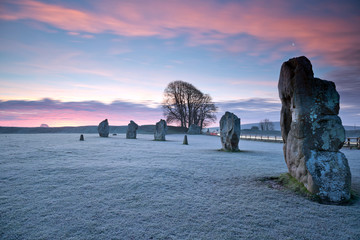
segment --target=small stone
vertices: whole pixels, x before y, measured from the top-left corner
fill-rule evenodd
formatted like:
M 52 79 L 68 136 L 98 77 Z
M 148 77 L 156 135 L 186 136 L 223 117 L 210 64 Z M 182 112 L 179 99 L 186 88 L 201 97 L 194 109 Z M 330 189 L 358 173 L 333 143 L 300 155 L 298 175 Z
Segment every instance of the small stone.
M 137 132 L 138 126 L 135 122 L 131 120 L 129 124 L 128 125 L 126 136 L 127 139 L 136 139 Z
M 187 135 L 184 136 L 183 145 L 188 145 L 188 140 Z
M 108 121 L 106 118 L 105 120 L 101 122 L 98 126 L 98 132 L 100 137 L 108 137 L 109 133 L 109 126 Z
M 165 120 L 161 119 L 160 121 L 156 123 L 156 125 L 154 135 L 154 140 L 159 141 L 166 141 L 165 137 L 167 130 L 167 125 Z
M 84 141 L 84 137 L 82 133 L 80 136 L 80 141 Z

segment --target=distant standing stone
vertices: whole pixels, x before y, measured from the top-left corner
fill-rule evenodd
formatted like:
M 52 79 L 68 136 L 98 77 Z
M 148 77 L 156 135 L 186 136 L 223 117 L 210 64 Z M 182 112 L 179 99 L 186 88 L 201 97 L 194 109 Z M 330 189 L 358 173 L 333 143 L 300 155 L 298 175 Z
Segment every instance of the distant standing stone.
M 84 141 L 84 137 L 82 133 L 80 136 L 80 141 Z
M 161 119 L 160 121 L 156 123 L 155 131 L 154 136 L 154 140 L 159 141 L 164 141 L 166 140 L 165 137 L 167 129 L 167 125 L 165 120 Z
M 100 137 L 108 137 L 109 133 L 109 126 L 108 121 L 106 118 L 105 120 L 101 122 L 98 126 L 98 132 Z
M 226 112 L 222 117 L 220 120 L 220 134 L 222 146 L 224 150 L 231 151 L 239 151 L 238 142 L 239 144 L 240 132 L 240 120 L 235 114 L 228 112 Z
M 136 139 L 136 137 L 138 126 L 135 122 L 131 120 L 129 124 L 128 125 L 126 136 L 127 139 Z
M 351 180 L 351 174 L 347 159 L 339 149 L 343 146 L 345 138 L 345 131 L 339 116 L 339 95 L 333 82 L 314 78 L 311 62 L 306 57 L 302 56 L 303 57 L 293 58 L 282 64 L 280 74 L 278 86 L 279 94 L 282 104 L 280 124 L 284 145 L 283 149 L 285 160 L 290 174 L 303 184 L 310 192 L 319 196 L 323 201 L 337 203 L 349 200 L 350 196 Z
M 188 145 L 188 140 L 187 135 L 184 136 L 183 145 Z
M 187 132 L 187 134 L 188 134 L 192 135 L 201 134 L 201 127 L 195 124 L 191 124 Z

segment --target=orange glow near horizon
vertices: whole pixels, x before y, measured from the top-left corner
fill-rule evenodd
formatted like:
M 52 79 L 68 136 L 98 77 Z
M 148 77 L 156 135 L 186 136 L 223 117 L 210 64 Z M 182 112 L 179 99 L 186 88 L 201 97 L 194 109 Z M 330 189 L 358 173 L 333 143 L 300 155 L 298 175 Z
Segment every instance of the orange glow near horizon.
M 154 124 L 161 119 L 161 115 L 158 116 L 158 119 L 153 116 L 149 116 L 149 118 L 142 118 L 137 115 L 115 114 L 114 113 L 104 114 L 92 113 L 80 111 L 60 110 L 58 111 L 47 112 L 41 113 L 42 112 L 30 113 L 22 113 L 20 118 L 17 121 L 11 120 L 6 121 L 2 120 L 0 122 L 0 126 L 5 127 L 40 127 L 41 124 L 46 124 L 50 127 L 80 126 L 84 126 L 97 125 L 104 119 L 108 119 L 110 125 L 120 126 L 121 125 L 126 125 L 132 120 L 133 120 L 140 125 Z M 19 116 L 21 114 L 16 114 Z

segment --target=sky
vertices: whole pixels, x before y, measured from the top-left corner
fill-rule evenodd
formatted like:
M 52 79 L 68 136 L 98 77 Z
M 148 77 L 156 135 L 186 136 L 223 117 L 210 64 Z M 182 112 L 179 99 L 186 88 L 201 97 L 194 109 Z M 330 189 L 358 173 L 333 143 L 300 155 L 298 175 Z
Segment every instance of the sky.
M 302 0 L 247 1 L 235 0 L 93 0 L 83 1 L 61 0 L 0 0 L 0 126 L 37 127 L 44 123 L 51 127 L 68 126 L 96 125 L 107 117 L 110 125 L 127 125 L 131 119 L 140 125 L 153 124 L 164 117 L 161 107 L 164 89 L 171 81 L 180 80 L 191 83 L 201 91 L 209 94 L 218 107 L 218 121 L 226 110 L 235 113 L 243 123 L 255 123 L 265 118 L 279 122 L 281 105 L 277 88 L 281 64 L 291 58 L 305 55 L 312 63 L 315 77 L 335 82 L 340 98 L 340 115 L 344 125 L 360 126 L 360 2 L 347 0 L 342 1 L 320 0 L 316 1 Z

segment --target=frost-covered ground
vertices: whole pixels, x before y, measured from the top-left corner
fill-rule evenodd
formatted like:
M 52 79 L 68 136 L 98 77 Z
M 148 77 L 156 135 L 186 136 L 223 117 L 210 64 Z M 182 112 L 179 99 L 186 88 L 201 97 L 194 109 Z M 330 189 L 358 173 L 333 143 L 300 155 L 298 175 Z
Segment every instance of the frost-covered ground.
M 139 135 L 137 140 L 128 140 L 122 135 L 100 138 L 94 134 L 85 135 L 85 142 L 78 141 L 79 134 L 36 134 L 18 135 L 0 135 L 0 239 L 360 239 L 360 201 L 350 206 L 340 206 L 324 205 L 310 201 L 284 190 L 273 189 L 256 180 L 266 176 L 276 176 L 287 171 L 282 154 L 282 144 L 247 141 L 240 141 L 241 153 L 220 152 L 221 145 L 219 137 L 205 136 L 188 136 L 190 146 L 182 145 L 183 135 L 168 135 L 166 142 L 152 141 L 153 135 Z M 360 193 L 360 150 L 342 149 L 349 161 L 353 177 L 353 188 Z

